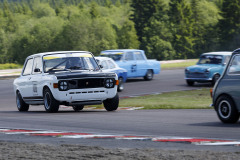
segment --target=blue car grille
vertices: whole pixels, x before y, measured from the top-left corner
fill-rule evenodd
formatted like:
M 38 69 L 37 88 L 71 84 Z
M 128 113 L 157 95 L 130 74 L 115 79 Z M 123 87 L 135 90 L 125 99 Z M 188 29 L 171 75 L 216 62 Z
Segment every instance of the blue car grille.
M 205 73 L 193 72 L 192 73 L 188 73 L 187 76 L 189 78 L 206 78 L 206 77 Z

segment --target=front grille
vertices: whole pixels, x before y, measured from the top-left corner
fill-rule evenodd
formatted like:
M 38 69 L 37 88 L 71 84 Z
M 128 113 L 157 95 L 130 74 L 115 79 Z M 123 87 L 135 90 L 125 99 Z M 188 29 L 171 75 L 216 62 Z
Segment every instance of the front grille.
M 91 88 L 97 88 L 104 87 L 104 79 L 102 78 L 95 78 L 91 79 L 78 79 L 77 81 L 77 85 L 76 83 L 77 88 L 76 89 Z
M 206 78 L 206 75 L 203 73 L 195 72 L 191 72 L 193 73 L 190 73 L 186 76 L 189 78 Z

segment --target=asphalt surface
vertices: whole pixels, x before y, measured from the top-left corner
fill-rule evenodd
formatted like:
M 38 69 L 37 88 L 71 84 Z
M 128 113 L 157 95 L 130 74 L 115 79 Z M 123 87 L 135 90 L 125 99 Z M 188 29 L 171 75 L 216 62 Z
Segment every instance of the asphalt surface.
M 231 139 L 231 140 L 240 141 L 240 132 L 239 123 L 235 124 L 223 124 L 219 121 L 215 112 L 213 109 L 177 110 L 137 110 L 133 111 L 119 110 L 115 112 L 110 112 L 99 110 L 84 110 L 80 112 L 75 112 L 70 108 L 61 108 L 59 112 L 54 114 L 46 113 L 43 106 L 31 106 L 29 112 L 18 112 L 16 107 L 12 84 L 13 79 L 8 79 L 4 80 L 0 80 L 0 128 L 36 129 L 86 133 L 103 134 L 129 135 L 142 136 L 153 136 L 155 137 L 170 136 L 204 138 Z M 43 143 L 66 143 L 107 147 L 134 148 L 151 148 L 178 149 L 211 150 L 238 151 L 240 147 L 232 146 L 199 146 L 191 144 L 179 143 L 159 143 L 148 141 L 134 141 L 103 139 L 61 139 L 49 137 L 35 137 L 20 135 L 10 135 L 0 134 L 0 140 Z M 185 90 L 196 89 L 210 86 L 200 84 L 193 87 L 188 87 L 184 80 L 183 69 L 175 70 L 164 70 L 151 81 L 144 81 L 141 79 L 130 79 L 125 85 L 125 90 L 120 93 L 120 97 L 124 97 L 148 94 L 152 94 L 180 90 Z

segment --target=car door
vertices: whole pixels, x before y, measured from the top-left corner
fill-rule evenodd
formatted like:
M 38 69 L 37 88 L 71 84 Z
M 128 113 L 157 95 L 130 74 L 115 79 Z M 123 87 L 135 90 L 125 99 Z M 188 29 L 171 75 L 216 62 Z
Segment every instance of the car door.
M 223 87 L 222 87 L 221 91 L 231 95 L 238 107 L 239 105 L 240 107 L 240 54 L 237 54 L 236 56 L 235 54 L 231 61 L 226 71 L 227 71 L 223 78 L 222 78 L 221 82 L 220 82 Z M 239 107 L 238 109 L 240 109 Z
M 22 71 L 22 75 L 19 79 L 18 84 L 19 87 L 18 88 L 23 98 L 23 99 L 28 98 L 32 96 L 32 87 L 31 82 L 32 74 L 31 76 L 33 65 L 33 58 L 29 58 L 26 62 L 24 66 L 23 73 Z
M 42 75 L 43 67 L 42 63 L 42 59 L 39 55 L 38 57 L 35 57 L 34 60 L 32 74 L 30 81 L 31 81 L 32 91 L 32 97 L 34 97 L 34 99 L 42 99 L 42 90 L 43 86 Z
M 136 59 L 137 65 L 137 76 L 145 76 L 148 68 L 148 64 L 144 55 L 143 56 L 143 52 L 139 51 L 138 51 L 134 52 L 134 54 Z
M 128 72 L 128 77 L 136 77 L 137 75 L 137 63 L 133 52 L 126 52 L 124 59 L 123 64 L 121 67 L 126 69 Z

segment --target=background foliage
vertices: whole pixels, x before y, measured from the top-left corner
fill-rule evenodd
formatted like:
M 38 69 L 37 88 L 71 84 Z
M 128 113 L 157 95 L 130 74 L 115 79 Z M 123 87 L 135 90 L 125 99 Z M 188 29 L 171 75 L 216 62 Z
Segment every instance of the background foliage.
M 205 52 L 223 50 L 233 50 L 239 47 L 240 43 L 240 0 L 235 0 L 231 1 L 225 0 L 0 0 L 0 63 L 17 63 L 22 64 L 27 56 L 35 53 L 62 50 L 87 50 L 93 52 L 96 56 L 103 50 L 110 49 L 139 48 L 146 51 L 147 57 L 154 58 L 159 60 L 197 58 L 201 53 Z

